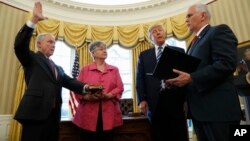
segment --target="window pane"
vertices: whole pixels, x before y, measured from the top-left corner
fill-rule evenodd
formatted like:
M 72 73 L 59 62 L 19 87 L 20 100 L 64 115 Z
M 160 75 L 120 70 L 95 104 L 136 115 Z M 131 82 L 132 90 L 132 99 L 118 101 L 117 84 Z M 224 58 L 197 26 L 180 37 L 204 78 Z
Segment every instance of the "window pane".
M 172 37 L 170 38 L 169 38 L 166 40 L 168 45 L 170 45 L 183 48 L 186 52 L 186 42 L 184 41 L 177 40 L 177 39 Z
M 114 45 L 109 48 L 108 49 L 108 56 L 106 60 L 107 63 L 114 66 L 118 67 L 120 74 L 121 75 L 124 86 L 124 91 L 122 95 L 122 98 L 132 98 L 132 65 L 131 61 L 132 59 L 131 54 L 131 50 L 122 48 L 118 45 Z
M 55 63 L 63 68 L 65 73 L 70 76 L 71 76 L 71 71 L 73 59 L 74 55 L 72 55 L 74 51 L 74 49 L 73 49 L 68 46 L 62 41 L 57 41 L 55 47 L 56 45 L 55 51 L 51 58 Z M 69 90 L 64 88 L 62 90 L 62 100 L 63 100 L 61 112 L 61 116 L 62 120 L 66 119 L 70 119 L 71 115 L 69 105 L 68 103 L 69 99 Z

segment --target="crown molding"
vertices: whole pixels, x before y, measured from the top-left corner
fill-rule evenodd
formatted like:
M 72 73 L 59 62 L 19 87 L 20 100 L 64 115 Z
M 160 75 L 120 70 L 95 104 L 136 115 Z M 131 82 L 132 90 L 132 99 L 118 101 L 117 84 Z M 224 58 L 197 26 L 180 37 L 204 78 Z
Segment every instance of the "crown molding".
M 86 24 L 95 25 L 125 25 L 143 23 L 151 21 L 154 21 L 173 16 L 182 13 L 186 11 L 190 5 L 197 3 L 203 3 L 205 4 L 210 2 L 213 0 L 152 0 L 144 2 L 132 4 L 120 5 L 99 5 L 80 3 L 75 2 L 66 0 L 42 0 L 44 16 L 45 14 L 47 17 L 70 22 Z M 34 0 L 0 0 L 8 4 L 21 9 L 28 11 L 32 11 L 34 3 Z
M 135 12 L 139 10 L 146 9 L 159 6 L 161 5 L 165 5 L 178 0 L 152 0 L 144 2 L 131 4 L 119 5 L 97 5 L 93 4 L 81 3 L 76 2 L 67 0 L 43 0 L 49 3 L 52 3 L 56 5 L 60 5 L 60 6 L 69 8 L 76 9 L 83 11 L 89 11 L 99 13 L 121 13 L 133 11 Z

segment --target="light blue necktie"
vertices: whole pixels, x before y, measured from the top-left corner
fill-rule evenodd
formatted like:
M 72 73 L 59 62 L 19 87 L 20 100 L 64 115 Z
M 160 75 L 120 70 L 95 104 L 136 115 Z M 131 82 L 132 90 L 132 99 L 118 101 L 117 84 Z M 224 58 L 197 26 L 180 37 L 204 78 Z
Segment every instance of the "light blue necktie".
M 158 47 L 157 57 L 156 55 L 157 62 L 158 62 L 161 56 L 163 51 L 163 47 Z

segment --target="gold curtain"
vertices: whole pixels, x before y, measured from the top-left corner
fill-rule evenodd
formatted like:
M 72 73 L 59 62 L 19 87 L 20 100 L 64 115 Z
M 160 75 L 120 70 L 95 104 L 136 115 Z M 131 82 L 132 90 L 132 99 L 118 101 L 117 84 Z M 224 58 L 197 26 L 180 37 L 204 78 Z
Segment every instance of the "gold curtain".
M 19 65 L 20 65 L 14 53 L 13 45 L 15 38 L 16 34 L 22 26 L 23 24 L 26 20 L 25 18 L 28 12 L 20 11 L 20 9 L 12 9 L 14 8 L 7 5 L 6 5 L 0 1 L 0 29 L 1 33 L 0 38 L 0 78 L 1 78 L 0 85 L 0 114 L 3 115 L 8 115 L 13 113 L 13 110 L 14 98 L 17 85 L 18 71 Z
M 31 50 L 35 50 L 35 38 L 39 33 L 46 32 L 52 33 L 57 39 L 59 38 L 64 40 L 69 46 L 76 48 L 79 55 L 79 61 L 80 67 L 84 66 L 92 62 L 92 58 L 89 53 L 87 48 L 90 42 L 94 40 L 100 40 L 104 42 L 109 46 L 115 43 L 117 43 L 127 49 L 132 49 L 132 65 L 133 87 L 134 111 L 138 112 L 139 110 L 137 105 L 137 101 L 135 91 L 135 77 L 136 67 L 138 59 L 140 52 L 147 49 L 151 47 L 149 39 L 147 35 L 147 31 L 149 26 L 154 23 L 159 22 L 163 24 L 167 30 L 167 35 L 174 36 L 178 39 L 183 39 L 187 38 L 190 34 L 186 26 L 184 19 L 183 14 L 177 16 L 143 24 L 139 24 L 119 26 L 104 26 L 88 25 L 72 23 L 57 20 L 53 19 L 46 20 L 38 23 L 34 32 L 31 42 L 30 41 Z M 18 74 L 18 79 L 15 100 L 14 109 L 14 113 L 21 99 L 23 93 L 25 89 L 24 74 L 21 68 Z M 10 141 L 19 141 L 20 139 L 21 126 L 17 122 L 13 120 L 10 129 Z
M 86 43 L 84 44 L 78 48 L 77 49 L 79 56 L 79 62 L 80 68 L 92 62 L 92 58 L 88 50 L 88 44 L 90 43 Z
M 23 95 L 24 91 L 26 87 L 26 85 L 24 79 L 24 73 L 22 68 L 20 66 L 18 73 L 19 73 L 17 81 L 17 86 L 15 96 L 16 94 L 14 101 L 14 108 L 15 110 L 14 109 L 15 112 Z M 9 140 L 10 141 L 19 141 L 20 139 L 21 130 L 21 126 L 17 121 L 13 120 L 12 120 L 10 125 Z

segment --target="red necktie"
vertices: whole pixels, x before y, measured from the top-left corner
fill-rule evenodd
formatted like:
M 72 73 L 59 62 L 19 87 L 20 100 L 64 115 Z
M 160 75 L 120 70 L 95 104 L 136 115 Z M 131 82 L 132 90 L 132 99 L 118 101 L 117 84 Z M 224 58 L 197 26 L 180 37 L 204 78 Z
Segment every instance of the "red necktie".
M 195 43 L 198 38 L 199 37 L 195 36 L 194 37 L 192 40 L 190 48 L 191 47 L 192 47 L 194 43 Z
M 51 59 L 47 59 L 49 60 L 49 64 L 54 76 L 56 77 L 56 71 L 55 73 L 56 69 L 55 71 L 56 68 L 54 63 Z
M 191 42 L 190 45 L 188 52 L 188 54 L 192 54 L 190 53 L 192 52 L 194 43 L 197 41 L 198 37 L 199 36 L 194 36 L 194 37 Z

